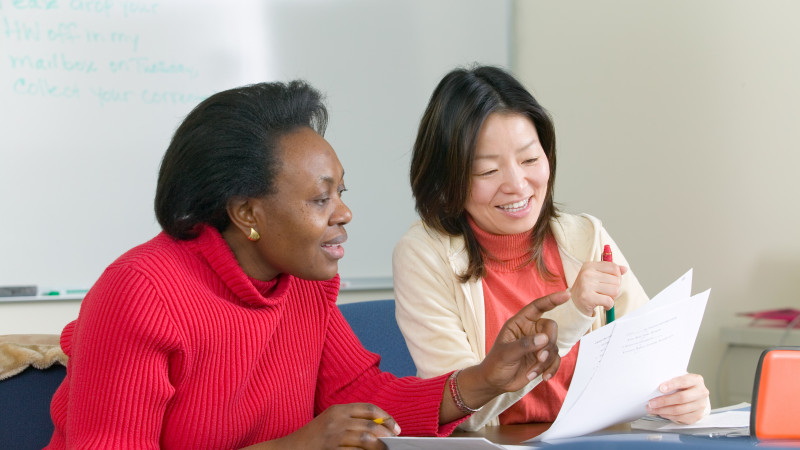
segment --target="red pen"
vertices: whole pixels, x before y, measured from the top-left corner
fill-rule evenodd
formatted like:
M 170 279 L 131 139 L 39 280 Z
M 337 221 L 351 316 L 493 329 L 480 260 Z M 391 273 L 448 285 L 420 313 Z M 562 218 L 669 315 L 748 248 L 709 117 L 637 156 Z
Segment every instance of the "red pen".
M 610 245 L 605 244 L 602 256 L 602 261 L 613 262 L 612 253 Z M 608 310 L 606 312 L 606 324 L 613 322 L 615 319 L 615 314 L 613 306 Z
M 612 253 L 610 245 L 606 244 L 605 246 L 604 244 L 604 249 L 602 255 L 602 261 L 613 262 Z

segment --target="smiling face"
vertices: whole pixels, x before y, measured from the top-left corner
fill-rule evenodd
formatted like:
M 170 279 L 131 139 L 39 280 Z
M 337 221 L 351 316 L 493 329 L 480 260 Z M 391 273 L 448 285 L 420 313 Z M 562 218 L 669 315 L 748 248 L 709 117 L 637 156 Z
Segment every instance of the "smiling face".
M 492 113 L 485 120 L 478 134 L 471 176 L 470 193 L 465 205 L 466 210 L 481 229 L 490 233 L 500 235 L 517 234 L 531 230 L 536 223 L 546 196 L 550 171 L 547 157 L 542 147 L 535 127 L 531 120 L 521 114 L 511 113 Z
M 345 189 L 343 178 L 344 172 L 335 152 L 324 138 L 308 127 L 303 127 L 282 137 L 278 144 L 281 162 L 274 181 L 274 193 L 255 200 L 253 214 L 261 239 L 255 243 L 256 251 L 254 262 L 257 267 L 245 268 L 246 272 L 258 279 L 269 280 L 281 273 L 288 273 L 303 279 L 316 280 L 331 279 L 338 271 L 338 262 L 344 255 L 342 244 L 348 239 L 344 226 L 352 219 L 351 210 L 342 202 L 341 195 Z

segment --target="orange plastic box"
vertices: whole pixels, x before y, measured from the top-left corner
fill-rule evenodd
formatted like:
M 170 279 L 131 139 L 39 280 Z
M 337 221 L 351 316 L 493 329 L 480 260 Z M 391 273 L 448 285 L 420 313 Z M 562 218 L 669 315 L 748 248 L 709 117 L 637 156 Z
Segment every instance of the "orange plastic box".
M 751 435 L 759 439 L 800 439 L 800 347 L 774 347 L 766 350 L 761 354 L 756 371 L 751 407 L 750 428 Z

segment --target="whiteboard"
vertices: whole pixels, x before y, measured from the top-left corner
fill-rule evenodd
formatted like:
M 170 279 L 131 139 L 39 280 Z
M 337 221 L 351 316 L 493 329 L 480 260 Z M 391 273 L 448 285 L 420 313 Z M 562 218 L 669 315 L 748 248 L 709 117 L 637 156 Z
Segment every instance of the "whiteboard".
M 128 249 L 149 239 L 160 231 L 152 207 L 159 162 L 176 127 L 193 106 L 214 92 L 248 83 L 303 78 L 325 94 L 331 118 L 326 137 L 337 152 L 346 172 L 346 201 L 353 211 L 345 257 L 339 265 L 343 280 L 381 285 L 391 283 L 391 252 L 394 244 L 416 218 L 408 180 L 409 155 L 418 122 L 437 80 L 453 67 L 476 62 L 508 66 L 511 2 L 487 0 L 331 1 L 185 0 L 0 0 L 0 224 L 0 285 L 37 284 L 41 290 L 88 288 L 111 262 Z

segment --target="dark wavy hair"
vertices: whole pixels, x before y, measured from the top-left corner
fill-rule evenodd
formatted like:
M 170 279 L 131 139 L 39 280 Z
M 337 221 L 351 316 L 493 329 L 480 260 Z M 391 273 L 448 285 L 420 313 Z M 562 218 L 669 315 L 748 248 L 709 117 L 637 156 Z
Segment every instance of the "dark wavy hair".
M 155 198 L 155 211 L 158 222 L 166 233 L 178 239 L 188 240 L 197 237 L 199 224 L 208 224 L 223 232 L 231 223 L 226 208 L 229 199 L 239 197 L 255 198 L 274 193 L 274 178 L 281 162 L 277 146 L 280 138 L 298 128 L 308 126 L 323 136 L 327 124 L 328 114 L 320 93 L 304 81 L 293 81 L 288 83 L 262 83 L 235 88 L 214 94 L 195 107 L 177 129 L 161 162 Z
M 531 235 L 531 259 L 544 277 L 550 278 L 553 274 L 545 265 L 542 252 L 542 244 L 551 231 L 548 222 L 559 214 L 553 200 L 556 165 L 555 129 L 550 115 L 512 75 L 500 68 L 489 66 L 478 66 L 471 68 L 458 68 L 448 73 L 435 88 L 421 121 L 413 150 L 410 172 L 411 186 L 417 212 L 428 227 L 448 235 L 464 237 L 470 262 L 464 274 L 459 274 L 462 282 L 485 276 L 486 271 L 481 248 L 467 222 L 465 204 L 470 193 L 471 173 L 479 131 L 487 117 L 493 113 L 517 113 L 529 118 L 534 125 L 549 163 L 550 173 L 546 195 L 541 212 Z

